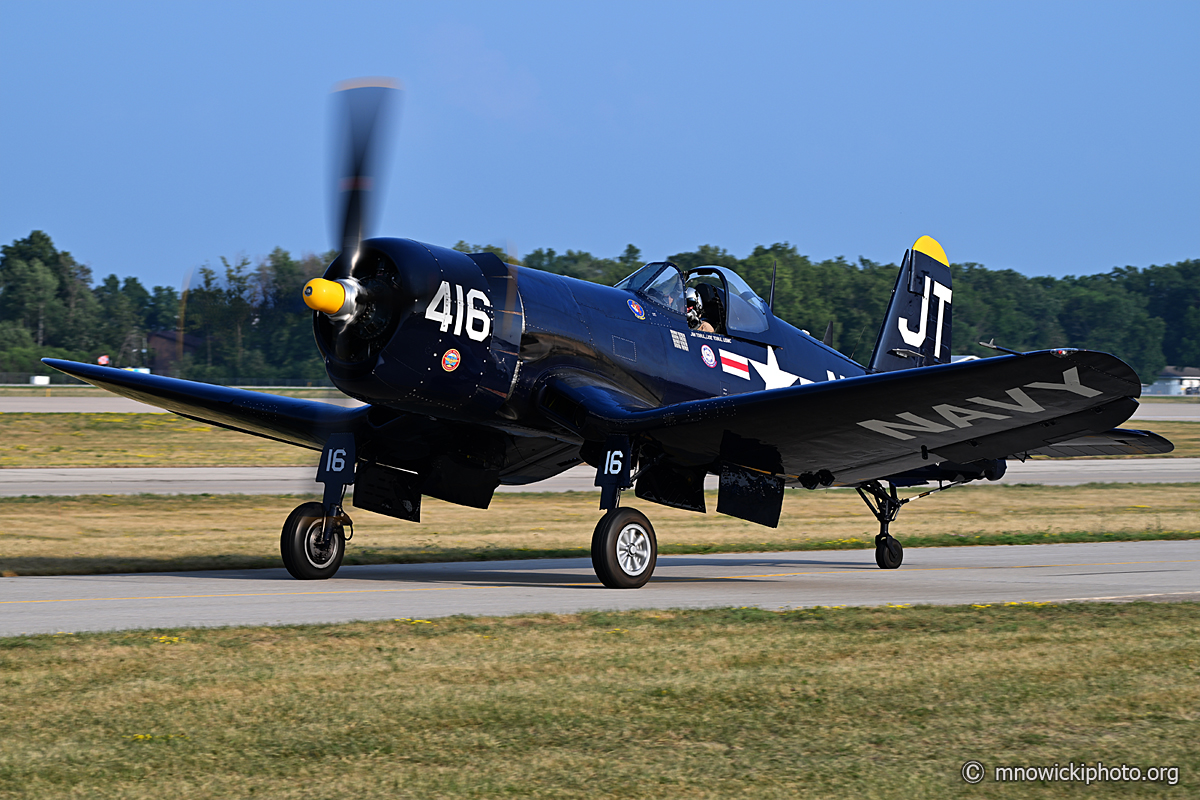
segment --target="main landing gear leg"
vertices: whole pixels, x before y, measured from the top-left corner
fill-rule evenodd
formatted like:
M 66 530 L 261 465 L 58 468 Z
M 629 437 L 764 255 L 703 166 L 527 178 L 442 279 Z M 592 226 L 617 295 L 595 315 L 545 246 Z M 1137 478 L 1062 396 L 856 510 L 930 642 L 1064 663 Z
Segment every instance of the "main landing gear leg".
M 600 508 L 606 512 L 597 524 L 592 538 L 591 553 L 593 566 L 597 576 L 607 588 L 639 588 L 649 581 L 656 565 L 657 543 L 653 528 L 646 516 L 634 508 L 619 508 L 620 492 L 634 483 L 630 475 L 631 447 L 627 436 L 612 436 L 606 443 L 603 462 L 597 470 L 596 485 L 602 487 Z
M 878 566 L 883 569 L 897 569 L 903 561 L 903 547 L 889 532 L 889 524 L 895 520 L 902 506 L 907 501 L 898 499 L 895 486 L 890 484 L 890 491 L 884 489 L 878 481 L 871 481 L 856 488 L 859 494 L 880 523 L 880 533 L 875 537 L 876 550 L 875 555 Z
M 281 533 L 280 548 L 285 567 L 294 578 L 302 580 L 328 579 L 336 573 L 344 557 L 346 541 L 352 537 L 353 523 L 342 507 L 346 486 L 353 483 L 356 459 L 353 434 L 334 434 L 328 439 L 322 454 L 316 481 L 324 483 L 324 501 L 304 503 L 294 509 L 285 522 Z M 346 525 L 350 527 L 351 537 L 345 534 Z

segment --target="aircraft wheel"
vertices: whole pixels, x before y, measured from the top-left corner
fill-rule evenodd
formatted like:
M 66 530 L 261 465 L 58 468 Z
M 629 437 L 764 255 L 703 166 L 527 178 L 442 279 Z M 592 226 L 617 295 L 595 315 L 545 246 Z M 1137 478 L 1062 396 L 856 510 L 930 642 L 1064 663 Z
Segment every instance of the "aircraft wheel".
M 322 546 L 320 542 L 324 520 L 324 505 L 319 502 L 307 502 L 295 508 L 284 523 L 280 542 L 281 554 L 286 568 L 293 577 L 300 580 L 316 580 L 331 578 L 340 567 L 345 551 L 345 540 L 342 522 L 333 522 L 330 540 Z
M 899 541 L 890 536 L 877 537 L 877 545 L 875 553 L 877 565 L 882 569 L 895 569 L 901 566 L 903 559 L 903 549 Z
M 616 508 L 608 511 L 599 521 L 594 532 L 591 551 L 593 566 L 597 576 L 607 588 L 639 588 L 647 582 L 655 569 L 657 556 L 657 543 L 653 528 L 646 516 L 633 508 Z

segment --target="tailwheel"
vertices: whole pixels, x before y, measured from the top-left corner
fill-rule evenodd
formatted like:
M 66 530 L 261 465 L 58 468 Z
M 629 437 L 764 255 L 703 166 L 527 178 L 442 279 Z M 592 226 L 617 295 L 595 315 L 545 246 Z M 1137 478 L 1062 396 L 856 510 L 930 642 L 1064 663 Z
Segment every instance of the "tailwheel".
M 875 554 L 877 565 L 882 569 L 895 569 L 901 566 L 903 559 L 903 547 L 889 532 L 890 523 L 895 520 L 902 506 L 913 498 L 900 499 L 897 495 L 896 487 L 891 484 L 887 490 L 878 481 L 869 481 L 855 488 L 880 524 L 880 532 L 875 538 L 876 550 Z
M 307 502 L 295 508 L 285 522 L 281 533 L 280 548 L 285 567 L 294 578 L 301 580 L 329 579 L 339 570 L 345 551 L 344 516 L 326 518 L 324 505 L 319 502 Z
M 607 588 L 639 588 L 649 580 L 656 566 L 657 544 L 653 528 L 646 516 L 633 508 L 615 508 L 610 510 L 599 520 L 593 535 L 591 552 L 593 566 L 597 576 Z
M 876 547 L 875 556 L 877 564 L 881 569 L 895 569 L 901 566 L 903 559 L 903 547 L 897 539 L 887 534 L 881 534 L 876 537 Z

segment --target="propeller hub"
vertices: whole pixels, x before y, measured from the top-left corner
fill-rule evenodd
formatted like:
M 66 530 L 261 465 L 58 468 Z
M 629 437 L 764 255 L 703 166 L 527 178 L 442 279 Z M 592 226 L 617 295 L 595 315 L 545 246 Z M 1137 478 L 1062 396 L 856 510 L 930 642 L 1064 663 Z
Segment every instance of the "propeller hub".
M 355 311 L 358 292 L 357 282 L 352 279 L 328 280 L 321 278 L 314 278 L 306 284 L 303 291 L 303 299 L 307 306 L 332 318 L 346 320 L 352 317 Z

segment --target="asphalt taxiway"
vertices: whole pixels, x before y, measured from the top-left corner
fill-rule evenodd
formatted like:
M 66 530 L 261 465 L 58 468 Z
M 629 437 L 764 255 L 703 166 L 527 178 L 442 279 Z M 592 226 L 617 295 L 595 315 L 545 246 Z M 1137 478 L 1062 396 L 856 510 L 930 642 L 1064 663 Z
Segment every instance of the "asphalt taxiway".
M 1200 540 L 908 549 L 900 570 L 878 570 L 870 550 L 660 557 L 654 579 L 640 590 L 607 590 L 596 581 L 588 559 L 553 559 L 521 561 L 343 567 L 335 578 L 324 582 L 296 582 L 282 569 L 90 576 L 0 578 L 0 635 L 203 626 L 304 624 L 404 618 L 430 620 L 454 614 L 493 615 L 546 612 L 747 606 L 777 609 L 827 605 L 947 604 L 1105 600 L 1200 600 Z

